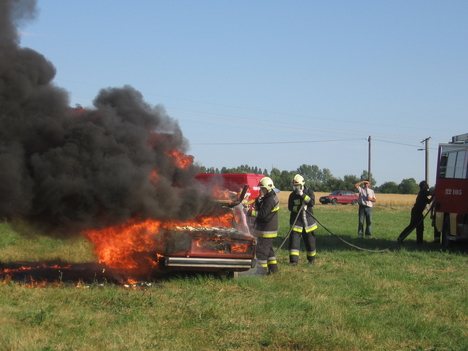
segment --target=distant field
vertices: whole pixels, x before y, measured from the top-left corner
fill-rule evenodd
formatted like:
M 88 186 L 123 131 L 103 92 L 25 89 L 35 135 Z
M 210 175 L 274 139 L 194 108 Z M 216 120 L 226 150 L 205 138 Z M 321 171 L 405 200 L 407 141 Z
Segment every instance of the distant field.
M 416 195 L 391 194 L 390 194 L 376 194 L 377 201 L 375 205 L 377 206 L 380 205 L 388 206 L 391 205 L 413 205 L 416 199 Z M 292 192 L 288 191 L 283 191 L 278 194 L 280 203 L 286 204 L 288 200 L 289 194 Z M 319 192 L 315 192 L 316 200 L 317 205 L 321 205 L 319 201 L 318 201 L 321 196 L 327 195 L 330 193 Z M 330 204 L 325 206 L 331 206 Z

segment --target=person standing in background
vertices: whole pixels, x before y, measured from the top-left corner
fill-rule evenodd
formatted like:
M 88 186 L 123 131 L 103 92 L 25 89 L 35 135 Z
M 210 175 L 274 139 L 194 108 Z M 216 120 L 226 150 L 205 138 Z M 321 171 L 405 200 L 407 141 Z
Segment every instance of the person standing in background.
M 370 188 L 370 181 L 366 180 L 359 182 L 355 184 L 355 188 L 358 190 L 359 196 L 358 202 L 359 206 L 359 210 L 358 214 L 359 218 L 358 232 L 358 236 L 363 236 L 364 232 L 364 220 L 366 224 L 365 236 L 369 238 L 372 236 L 371 228 L 372 220 L 372 213 L 373 203 L 376 202 L 375 192 Z M 364 183 L 364 187 L 360 186 Z

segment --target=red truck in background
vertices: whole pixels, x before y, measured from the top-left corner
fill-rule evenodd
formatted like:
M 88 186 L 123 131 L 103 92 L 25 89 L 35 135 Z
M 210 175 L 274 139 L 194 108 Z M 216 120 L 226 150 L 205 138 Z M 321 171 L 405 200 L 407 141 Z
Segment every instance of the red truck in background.
M 203 184 L 216 184 L 221 186 L 233 192 L 240 193 L 245 185 L 248 185 L 249 187 L 245 196 L 246 201 L 252 200 L 258 197 L 260 189 L 258 185 L 260 180 L 265 176 L 261 174 L 243 173 L 226 173 L 222 174 L 204 173 L 200 173 L 196 175 L 196 179 Z

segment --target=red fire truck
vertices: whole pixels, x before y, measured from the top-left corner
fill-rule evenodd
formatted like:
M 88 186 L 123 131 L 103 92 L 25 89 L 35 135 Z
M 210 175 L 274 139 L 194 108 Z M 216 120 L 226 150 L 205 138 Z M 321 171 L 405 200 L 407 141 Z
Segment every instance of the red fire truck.
M 248 200 L 256 199 L 259 195 L 259 191 L 260 189 L 258 185 L 260 180 L 265 176 L 261 174 L 241 173 L 229 173 L 219 174 L 205 173 L 201 173 L 196 175 L 196 179 L 203 184 L 219 184 L 229 190 L 235 192 L 240 192 L 244 186 L 248 184 L 249 188 L 245 198 Z
M 468 133 L 460 135 L 454 136 L 451 142 L 443 144 L 439 144 L 434 206 L 435 215 L 434 218 L 434 240 L 439 243 L 442 238 L 442 244 L 447 246 L 454 241 L 468 240 Z

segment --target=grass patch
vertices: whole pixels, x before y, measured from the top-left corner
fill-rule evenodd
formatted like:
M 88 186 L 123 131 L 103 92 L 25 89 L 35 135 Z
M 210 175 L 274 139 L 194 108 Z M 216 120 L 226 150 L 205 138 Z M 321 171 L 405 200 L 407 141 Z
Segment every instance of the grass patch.
M 280 269 L 278 274 L 261 278 L 247 276 L 230 280 L 208 275 L 170 276 L 143 290 L 129 290 L 120 285 L 102 282 L 85 285 L 60 284 L 43 288 L 32 288 L 7 280 L 0 284 L 0 322 L 4 326 L 0 338 L 0 350 L 195 350 L 468 350 L 468 304 L 467 247 L 463 244 L 446 249 L 430 242 L 432 238 L 430 222 L 426 219 L 425 245 L 416 245 L 414 232 L 401 245 L 379 254 L 357 250 L 345 244 L 320 227 L 316 232 L 318 254 L 315 266 L 307 266 L 304 247 L 297 267 L 288 267 L 287 241 L 277 253 Z M 357 206 L 316 206 L 315 213 L 318 219 L 334 233 L 353 244 L 371 250 L 389 248 L 409 222 L 410 206 L 377 206 L 374 212 L 373 239 L 357 238 Z M 37 234 L 19 235 L 8 223 L 0 225 L 0 260 L 2 264 L 25 261 L 44 261 L 57 260 L 75 263 L 95 262 L 91 245 L 84 238 L 54 239 Z M 275 247 L 279 247 L 289 231 L 289 213 L 283 204 L 280 213 L 280 235 L 275 241 Z

